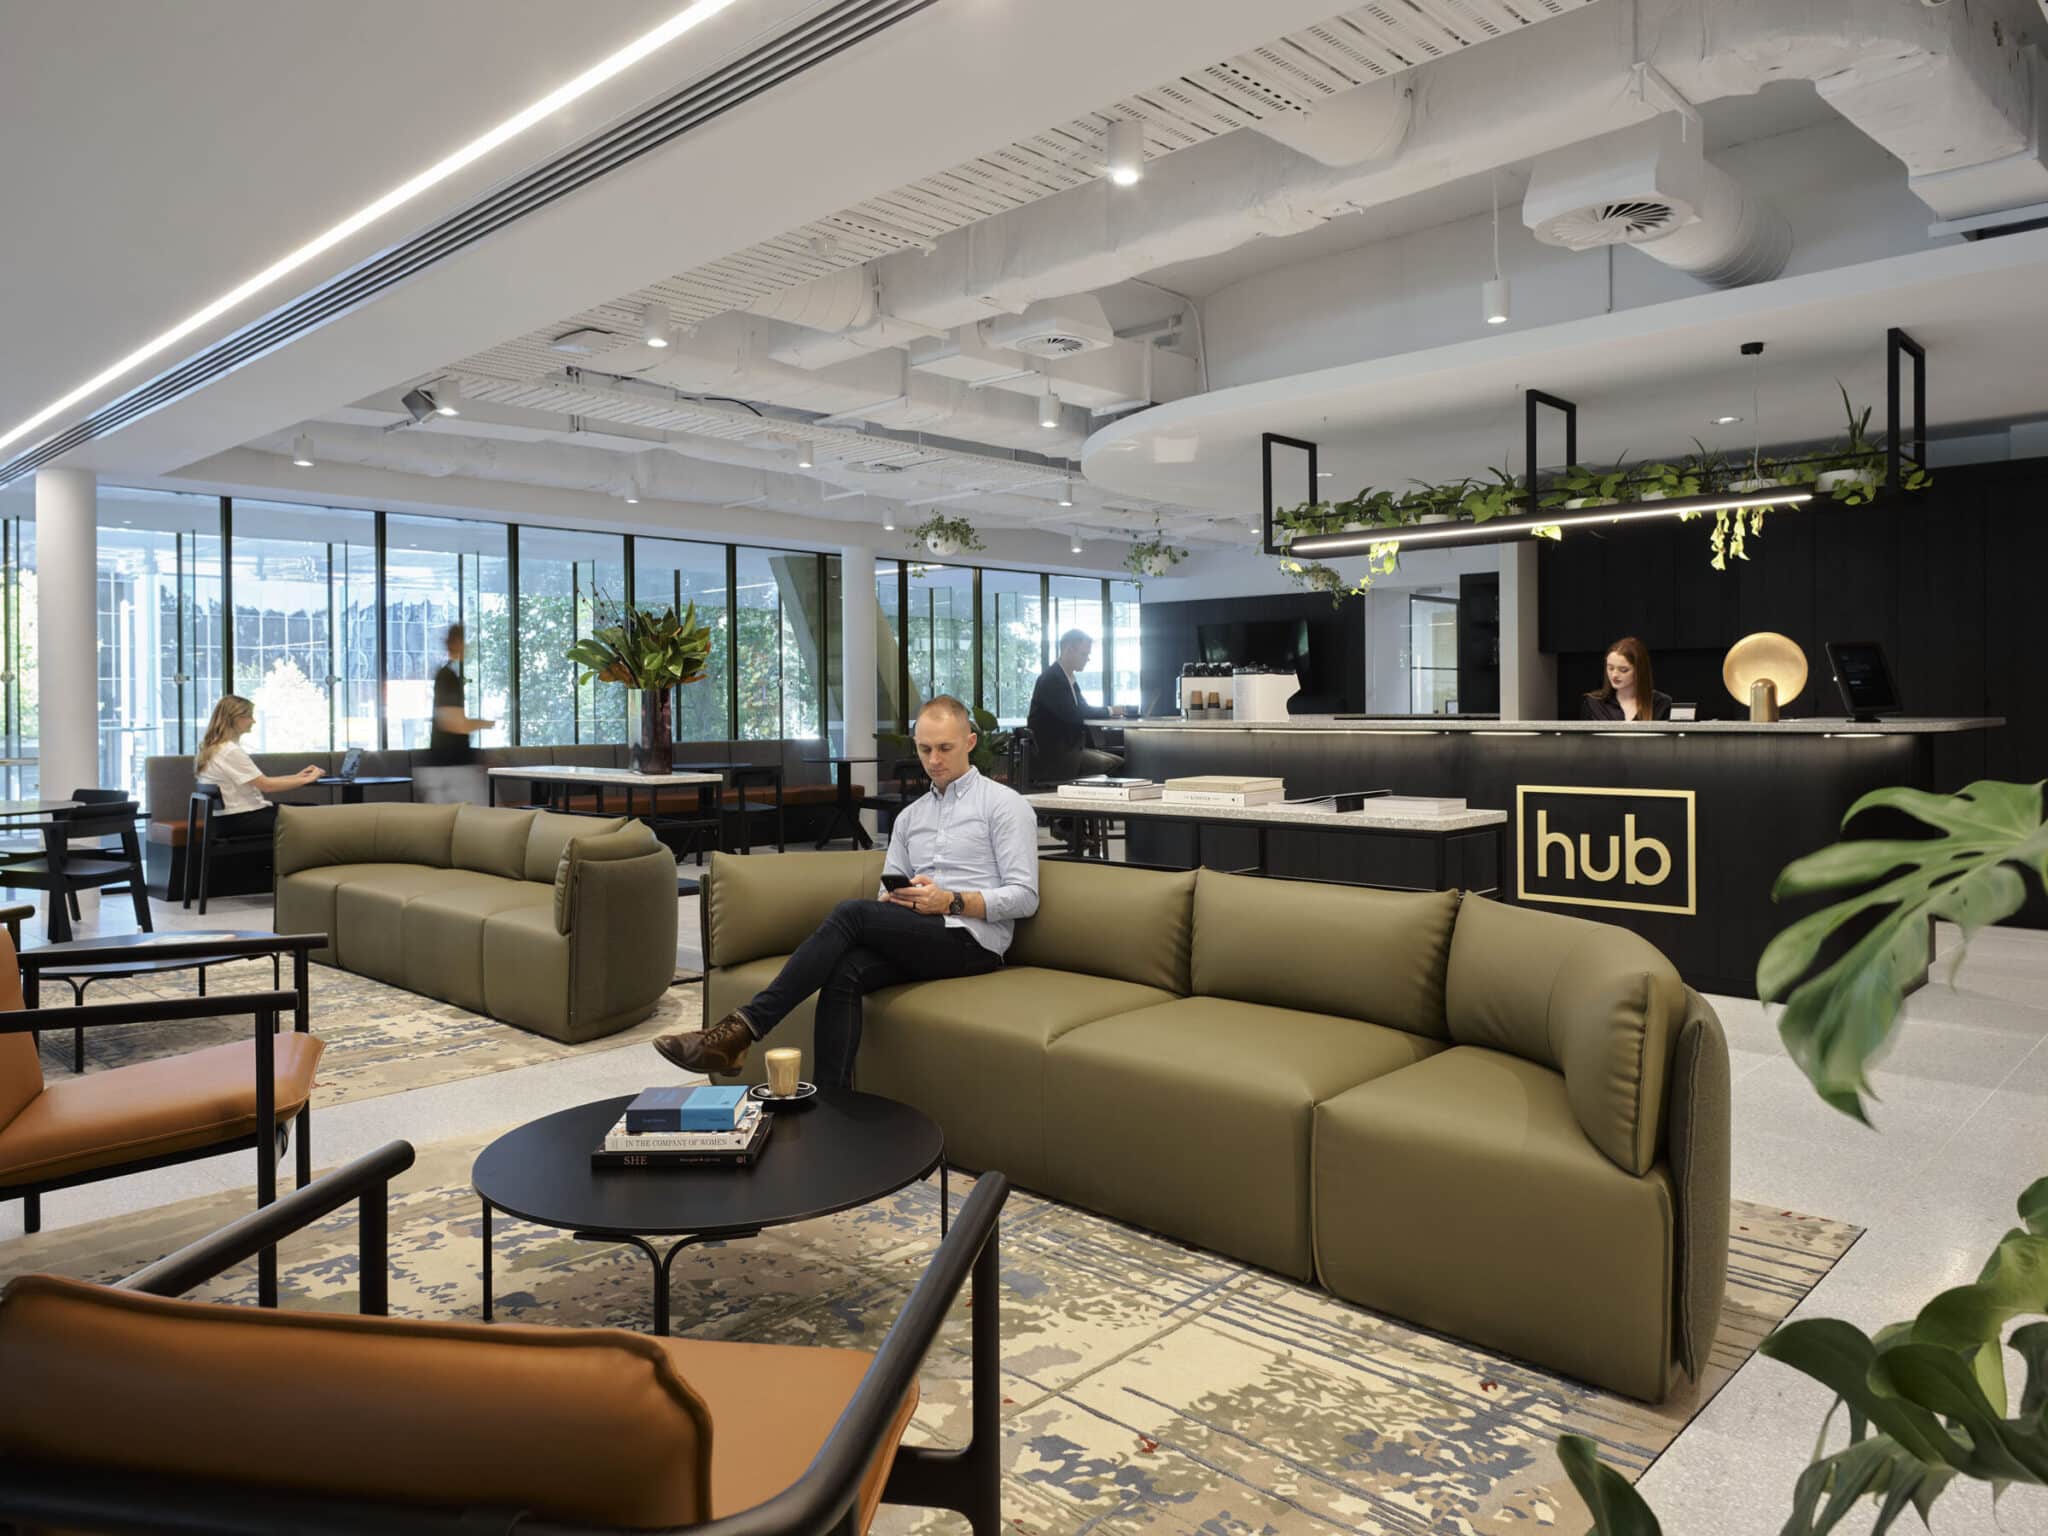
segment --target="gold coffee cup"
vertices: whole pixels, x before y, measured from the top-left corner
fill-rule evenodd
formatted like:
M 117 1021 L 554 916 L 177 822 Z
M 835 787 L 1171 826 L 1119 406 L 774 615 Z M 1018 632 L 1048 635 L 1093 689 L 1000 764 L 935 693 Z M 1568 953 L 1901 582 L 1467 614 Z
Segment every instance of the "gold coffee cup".
M 801 1065 L 801 1051 L 795 1048 L 778 1048 L 767 1051 L 765 1055 L 767 1083 L 770 1092 L 777 1097 L 789 1097 L 794 1095 L 798 1088 Z

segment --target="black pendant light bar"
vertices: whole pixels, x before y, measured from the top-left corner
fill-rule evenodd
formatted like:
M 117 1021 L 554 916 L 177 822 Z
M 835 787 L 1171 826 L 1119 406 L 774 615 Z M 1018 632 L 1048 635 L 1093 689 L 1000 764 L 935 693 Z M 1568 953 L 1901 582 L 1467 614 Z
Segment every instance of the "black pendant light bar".
M 1275 470 L 1273 452 L 1276 446 L 1305 452 L 1307 459 L 1307 494 L 1304 499 L 1309 502 L 1317 501 L 1320 480 L 1317 443 L 1265 432 L 1261 437 L 1262 468 L 1263 552 L 1269 555 L 1284 553 L 1285 546 L 1277 545 L 1274 538 L 1274 486 Z
M 1887 484 L 1895 489 L 1901 485 L 1901 387 L 1902 357 L 1910 356 L 1913 363 L 1913 464 L 1924 471 L 1926 465 L 1926 354 L 1924 348 L 1899 327 L 1890 327 L 1887 340 Z

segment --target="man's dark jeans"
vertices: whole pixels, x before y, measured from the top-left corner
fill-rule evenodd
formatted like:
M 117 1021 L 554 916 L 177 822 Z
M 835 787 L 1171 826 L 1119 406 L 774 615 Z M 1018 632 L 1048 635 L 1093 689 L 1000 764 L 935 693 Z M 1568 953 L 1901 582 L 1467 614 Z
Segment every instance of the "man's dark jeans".
M 794 952 L 771 984 L 742 1008 L 757 1038 L 764 1037 L 807 997 L 817 993 L 814 1076 L 820 1087 L 850 1087 L 862 1030 L 862 998 L 869 991 L 904 982 L 986 974 L 1002 967 L 1002 958 L 981 946 L 964 927 L 948 927 L 942 916 L 917 913 L 890 901 L 844 900 Z

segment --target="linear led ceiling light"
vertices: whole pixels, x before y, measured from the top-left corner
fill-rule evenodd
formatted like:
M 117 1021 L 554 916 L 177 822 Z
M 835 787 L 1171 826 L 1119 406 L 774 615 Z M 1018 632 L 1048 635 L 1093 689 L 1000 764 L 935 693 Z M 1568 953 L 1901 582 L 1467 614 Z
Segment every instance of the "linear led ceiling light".
M 666 305 L 651 301 L 642 308 L 640 334 L 642 342 L 649 347 L 658 349 L 670 346 L 673 329 L 673 319 Z
M 1106 170 L 1109 180 L 1116 186 L 1129 187 L 1138 183 L 1144 175 L 1144 126 L 1141 121 L 1130 119 L 1116 119 L 1109 124 L 1106 136 Z
M 309 434 L 300 433 L 294 437 L 291 462 L 295 467 L 306 468 L 314 467 L 315 461 L 313 457 L 312 441 Z
M 1365 553 L 1375 547 L 1393 545 L 1403 547 L 1484 544 L 1542 535 L 1542 530 L 1615 523 L 1702 512 L 1787 506 L 1812 501 L 1813 492 L 1775 490 L 1741 495 L 1709 494 L 1656 501 L 1572 509 L 1545 510 L 1498 518 L 1482 523 L 1459 523 L 1401 527 L 1296 538 L 1287 545 L 1289 553 L 1317 557 Z
M 662 48 L 736 4 L 740 0 L 693 0 L 670 18 L 305 243 L 151 339 L 0 435 L 0 448 L 7 447 L 159 355 L 208 324 L 517 137 Z

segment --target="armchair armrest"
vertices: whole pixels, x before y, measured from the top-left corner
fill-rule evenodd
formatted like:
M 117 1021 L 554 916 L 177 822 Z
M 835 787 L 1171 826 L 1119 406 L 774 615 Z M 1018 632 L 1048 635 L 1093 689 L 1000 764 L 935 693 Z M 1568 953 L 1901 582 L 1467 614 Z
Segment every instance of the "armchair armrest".
M 413 1145 L 400 1139 L 325 1174 L 269 1206 L 257 1209 L 117 1283 L 120 1288 L 165 1297 L 175 1297 L 217 1276 L 352 1201 L 361 1202 L 360 1311 L 368 1316 L 388 1313 L 388 1183 L 414 1164 Z
M 258 992 L 47 1008 L 34 1008 L 0 1012 L 0 1035 L 43 1029 L 57 1030 L 243 1015 L 262 1015 L 292 1012 L 298 1005 L 297 993 L 289 991 Z
M 25 977 L 47 969 L 119 964 L 146 956 L 152 959 L 228 960 L 291 953 L 297 958 L 329 944 L 326 934 L 281 934 L 233 938 L 167 938 L 147 946 L 97 944 L 91 939 L 34 948 L 21 953 L 17 959 Z

